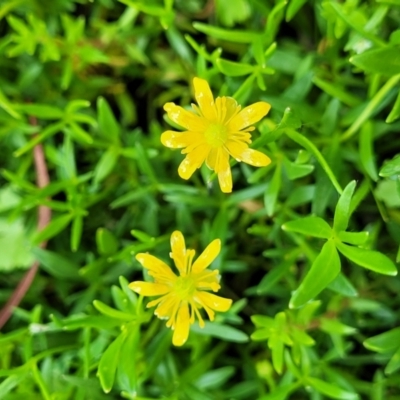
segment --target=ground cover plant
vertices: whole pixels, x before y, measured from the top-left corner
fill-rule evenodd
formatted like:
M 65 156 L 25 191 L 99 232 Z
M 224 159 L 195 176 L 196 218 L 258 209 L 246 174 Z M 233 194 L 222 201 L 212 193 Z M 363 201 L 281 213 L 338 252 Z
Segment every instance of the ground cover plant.
M 1 0 L 0 13 L 0 399 L 27 399 L 211 399 L 351 399 L 391 400 L 400 399 L 400 280 L 397 274 L 400 237 L 400 1 L 268 0 Z

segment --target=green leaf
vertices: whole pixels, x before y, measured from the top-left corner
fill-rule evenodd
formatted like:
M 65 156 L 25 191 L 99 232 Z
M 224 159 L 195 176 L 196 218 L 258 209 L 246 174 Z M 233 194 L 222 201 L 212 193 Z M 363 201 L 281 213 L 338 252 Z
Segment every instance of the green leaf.
M 306 382 L 319 392 L 328 397 L 341 400 L 358 400 L 359 398 L 357 393 L 347 391 L 333 384 L 325 382 L 319 379 L 311 377 L 306 377 Z
M 264 202 L 266 210 L 268 216 L 272 216 L 274 213 L 278 196 L 281 186 L 281 164 L 277 164 L 272 178 L 270 183 L 265 192 L 264 198 Z
M 71 131 L 70 129 L 69 132 L 75 139 L 76 140 L 81 142 L 85 144 L 91 144 L 93 143 L 93 139 L 90 134 L 85 131 L 81 126 L 74 122 L 70 122 Z
M 398 327 L 388 331 L 370 338 L 364 341 L 363 344 L 367 349 L 377 352 L 382 353 L 387 353 L 396 350 L 399 345 L 400 341 L 400 327 Z
M 274 338 L 270 338 L 268 342 L 268 346 L 271 350 L 272 354 L 272 360 L 273 366 L 275 370 L 278 374 L 281 374 L 283 369 L 284 348 L 284 344 L 280 337 L 276 336 Z
M 333 240 L 328 240 L 324 245 L 320 253 L 313 263 L 309 271 L 297 290 L 293 294 L 289 304 L 289 308 L 296 308 L 303 305 L 316 296 L 339 274 L 341 266 L 339 257 Z
M 400 116 L 400 90 L 399 93 L 397 97 L 394 105 L 385 122 L 387 123 L 391 123 L 398 119 Z
M 166 31 L 166 36 L 170 45 L 181 58 L 181 59 L 186 61 L 190 64 L 193 64 L 193 54 L 191 48 L 187 44 L 180 30 L 176 29 L 175 25 L 170 25 Z
M 308 0 L 291 0 L 288 7 L 286 11 L 286 16 L 285 18 L 288 23 L 294 16 L 295 16 L 298 11 L 307 1 Z
M 344 296 L 349 297 L 353 297 L 358 296 L 358 292 L 357 291 L 348 279 L 341 273 L 340 272 L 337 276 L 327 287 L 331 290 Z
M 227 325 L 215 322 L 209 322 L 205 321 L 205 324 L 204 328 L 200 328 L 200 327 L 197 323 L 191 326 L 191 331 L 195 332 L 202 335 L 211 336 L 226 340 L 231 342 L 244 343 L 249 341 L 248 335 L 241 331 L 237 329 Z
M 13 221 L 9 221 L 9 219 L 4 218 L 0 218 L 0 247 L 1 251 L 0 264 L 0 271 L 10 271 L 19 268 L 28 268 L 33 263 L 34 259 L 30 253 L 29 244 L 29 237 L 26 231 L 25 222 L 21 219 L 17 219 Z
M 15 388 L 14 387 L 18 386 L 21 381 L 25 379 L 27 374 L 22 372 L 23 373 L 14 374 L 9 376 L 4 380 L 0 383 L 0 398 L 2 398 L 6 399 L 6 395 L 11 391 Z
M 40 263 L 41 268 L 56 278 L 63 280 L 80 280 L 78 265 L 71 261 L 70 259 L 63 256 L 58 253 L 47 250 L 42 249 L 38 247 L 32 249 L 31 252 Z
M 25 113 L 25 114 L 35 116 L 41 119 L 49 120 L 54 119 L 62 119 L 64 115 L 64 111 L 57 107 L 52 106 L 45 104 L 39 104 L 21 104 L 15 105 L 16 109 Z
M 326 221 L 319 217 L 315 216 L 309 216 L 296 220 L 287 222 L 282 225 L 282 229 L 286 231 L 300 233 L 304 235 L 328 239 L 332 236 L 332 229 Z
M 78 250 L 81 240 L 82 236 L 83 224 L 83 216 L 79 215 L 75 216 L 72 222 L 71 233 L 71 249 L 74 253 Z
M 99 377 L 101 386 L 105 393 L 109 393 L 113 386 L 115 378 L 117 367 L 119 363 L 119 357 L 122 345 L 126 337 L 125 333 L 121 333 L 110 345 L 107 349 L 103 354 L 100 360 L 97 373 Z
M 291 259 L 281 263 L 281 264 L 276 266 L 269 272 L 265 275 L 256 288 L 256 295 L 263 295 L 267 293 L 275 286 L 277 282 L 285 276 L 293 265 L 294 261 L 292 257 Z
M 131 314 L 120 311 L 113 308 L 109 306 L 98 300 L 93 300 L 93 304 L 97 310 L 106 316 L 124 321 L 130 321 L 134 319 L 136 319 L 136 315 Z
M 194 28 L 199 31 L 217 39 L 225 40 L 230 41 L 237 43 L 251 43 L 255 40 L 259 38 L 261 34 L 257 32 L 248 31 L 240 30 L 228 30 L 198 22 L 194 22 L 193 25 Z
M 251 335 L 251 340 L 256 341 L 264 341 L 270 338 L 270 336 L 274 333 L 270 330 L 272 329 L 263 328 L 262 329 L 258 329 L 253 333 Z
M 265 26 L 265 32 L 267 43 L 273 42 L 278 31 L 279 27 L 284 15 L 284 9 L 287 3 L 287 0 L 279 0 L 274 6 L 268 15 L 268 22 Z
M 377 181 L 378 177 L 377 170 L 374 157 L 373 142 L 373 125 L 370 121 L 366 121 L 363 125 L 361 129 L 359 140 L 359 147 L 360 159 L 363 166 L 365 170 L 369 176 L 373 181 Z
M 394 276 L 397 275 L 397 269 L 394 263 L 385 255 L 379 252 L 373 250 L 369 250 L 352 246 L 347 245 L 338 241 L 336 244 L 338 250 L 347 258 L 356 264 L 363 267 L 382 274 Z
M 359 98 L 350 93 L 344 88 L 343 88 L 336 83 L 330 82 L 325 81 L 315 76 L 312 80 L 314 84 L 326 93 L 334 98 L 339 100 L 350 107 L 354 107 L 359 106 L 361 102 Z
M 350 216 L 350 207 L 351 199 L 355 189 L 356 181 L 351 181 L 345 188 L 341 196 L 340 197 L 335 210 L 333 228 L 336 232 L 345 231 L 347 227 Z
M 309 335 L 304 331 L 296 328 L 291 331 L 292 338 L 293 336 L 293 341 L 306 346 L 312 346 L 315 344 L 315 340 Z
M 384 75 L 396 75 L 400 73 L 400 46 L 388 46 L 376 49 L 368 50 L 360 54 L 351 57 L 349 61 L 358 67 L 362 69 L 367 72 L 377 73 Z
M 208 371 L 201 376 L 196 380 L 196 386 L 202 388 L 202 390 L 207 389 L 217 389 L 223 385 L 235 372 L 236 368 L 232 366 L 225 366 L 220 368 Z
M 0 108 L 1 108 L 14 118 L 17 119 L 21 119 L 21 115 L 14 109 L 14 105 L 10 104 L 10 103 L 1 90 L 0 91 Z
M 400 367 L 400 346 L 393 355 L 386 367 L 385 370 L 385 374 L 391 374 L 398 370 Z
M 118 325 L 120 325 L 121 321 L 116 319 L 103 316 L 74 315 L 71 317 L 66 319 L 60 320 L 54 315 L 50 315 L 51 319 L 52 319 L 56 326 L 63 328 L 65 330 L 75 330 L 92 327 L 96 329 L 103 330 L 108 330 Z
M 350 232 L 343 231 L 339 232 L 338 237 L 341 241 L 354 245 L 360 245 L 365 244 L 369 237 L 369 233 L 368 231 L 358 232 Z
M 140 142 L 140 141 L 135 142 L 135 146 L 137 153 L 137 159 L 138 165 L 142 173 L 146 175 L 153 183 L 157 183 L 157 178 L 153 168 L 152 167 L 148 157 L 148 152 L 144 148 Z
M 225 60 L 220 58 L 216 60 L 216 64 L 219 69 L 224 75 L 229 76 L 241 76 L 251 74 L 254 70 L 254 66 L 245 63 L 241 63 Z
M 322 330 L 330 334 L 349 335 L 353 334 L 357 332 L 357 329 L 346 325 L 335 319 L 324 318 L 320 318 L 320 320 L 321 326 L 320 324 L 321 330 Z
M 135 323 L 136 324 L 129 324 L 126 339 L 122 345 L 119 360 L 118 370 L 117 374 L 119 385 L 122 389 L 136 396 L 138 370 L 137 366 L 141 365 L 136 362 L 140 353 L 139 347 L 140 337 L 139 325 Z
M 113 234 L 113 233 L 108 230 L 105 228 L 98 228 L 96 232 L 96 241 L 98 252 L 102 255 L 110 255 L 116 253 L 118 249 L 119 245 L 117 240 Z
M 290 180 L 294 180 L 305 176 L 309 174 L 314 170 L 314 166 L 310 164 L 298 164 L 294 162 L 291 162 L 285 157 L 283 162 L 284 164 L 287 175 Z
M 283 400 L 287 399 L 290 393 L 294 391 L 299 387 L 299 383 L 295 382 L 297 383 L 293 383 L 277 387 L 271 391 L 272 392 L 258 398 L 260 399 L 257 400 Z
M 114 148 L 115 147 L 111 147 L 104 152 L 100 159 L 95 168 L 94 175 L 94 181 L 97 185 L 99 183 L 109 175 L 115 166 L 118 160 L 119 154 L 118 149 Z
M 223 25 L 230 27 L 234 26 L 235 23 L 240 23 L 245 21 L 251 14 L 251 8 L 249 2 L 246 0 L 217 0 L 216 3 L 216 10 L 218 19 L 222 22 Z
M 330 7 L 346 24 L 357 32 L 364 37 L 368 39 L 374 43 L 379 46 L 384 46 L 386 43 L 370 32 L 368 30 L 364 29 L 364 25 L 361 23 L 359 18 L 357 18 L 357 14 L 353 13 L 350 14 L 346 12 L 342 4 L 334 2 L 327 1 L 323 4 Z
M 274 319 L 270 317 L 262 315 L 253 315 L 252 314 L 251 319 L 255 326 L 260 327 L 266 328 L 270 328 L 274 326 Z
M 56 235 L 67 227 L 73 218 L 73 214 L 65 214 L 67 215 L 62 215 L 51 220 L 49 224 L 41 231 L 37 232 L 32 239 L 32 242 L 37 245 L 44 241 L 48 240 Z
M 388 161 L 387 160 L 379 172 L 380 177 L 390 177 L 394 175 L 399 175 L 400 173 L 400 155 L 397 155 L 392 159 Z

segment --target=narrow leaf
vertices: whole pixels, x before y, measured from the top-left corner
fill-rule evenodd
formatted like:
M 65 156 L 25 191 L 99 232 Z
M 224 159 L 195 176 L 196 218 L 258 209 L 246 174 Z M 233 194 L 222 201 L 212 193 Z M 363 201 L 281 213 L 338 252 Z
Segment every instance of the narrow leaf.
M 397 97 L 394 105 L 392 109 L 385 122 L 387 123 L 391 123 L 398 119 L 400 116 L 400 90 L 399 93 Z
M 382 48 L 369 50 L 362 53 L 354 56 L 350 58 L 350 62 L 357 66 L 365 71 L 385 75 L 395 75 L 399 74 L 400 68 L 400 46 L 388 46 Z
M 307 377 L 306 380 L 314 389 L 326 396 L 332 398 L 342 400 L 358 400 L 359 398 L 357 393 L 347 391 L 333 384 L 325 382 L 319 379 L 311 377 Z
M 229 76 L 239 76 L 251 74 L 254 70 L 254 66 L 248 64 L 235 62 L 219 58 L 219 59 L 216 60 L 216 64 L 219 69 L 224 75 Z
M 397 269 L 394 263 L 385 255 L 379 252 L 373 250 L 369 250 L 352 246 L 350 246 L 340 242 L 336 242 L 337 248 L 346 258 L 358 265 L 371 270 L 382 274 L 394 276 L 397 275 Z
M 400 346 L 393 355 L 386 367 L 385 369 L 385 373 L 387 374 L 391 374 L 398 370 L 400 367 Z
M 205 328 L 200 328 L 198 324 L 191 325 L 191 330 L 199 334 L 216 337 L 223 339 L 227 341 L 240 343 L 249 342 L 249 337 L 245 333 L 237 329 L 227 325 L 214 322 L 205 322 Z
M 269 186 L 268 186 L 264 196 L 264 202 L 267 213 L 268 216 L 272 216 L 274 213 L 277 200 L 281 185 L 281 164 L 278 164 L 275 170 L 271 181 Z
M 293 294 L 289 304 L 290 309 L 300 307 L 319 294 L 338 274 L 341 268 L 339 255 L 338 254 L 334 243 L 332 240 L 328 240 L 324 245 L 320 253 L 317 257 L 312 265 L 310 270 L 298 288 Z
M 94 300 L 93 303 L 96 309 L 104 315 L 112 318 L 119 319 L 125 321 L 129 321 L 135 319 L 136 317 L 135 315 L 123 312 L 115 309 L 109 306 L 98 300 Z
M 359 296 L 357 291 L 348 279 L 341 273 L 340 272 L 337 276 L 328 286 L 329 289 L 344 296 L 351 297 Z
M 382 353 L 387 353 L 395 350 L 399 346 L 400 340 L 400 327 L 398 327 L 388 331 L 370 338 L 364 341 L 363 344 L 367 349 L 377 352 Z
M 125 339 L 125 336 L 122 332 L 110 345 L 107 349 L 103 354 L 100 360 L 97 374 L 98 374 L 102 388 L 104 392 L 109 393 L 113 386 L 115 378 L 116 370 L 119 363 L 119 356 L 122 345 Z
M 347 243 L 354 245 L 360 245 L 365 244 L 369 237 L 369 233 L 368 231 L 358 232 L 352 232 L 340 231 L 338 235 L 339 239 L 344 242 Z
M 351 199 L 355 189 L 356 181 L 351 181 L 345 188 L 341 196 L 340 197 L 335 210 L 333 227 L 336 232 L 345 231 L 347 227 L 350 216 L 350 207 Z
M 38 244 L 55 236 L 60 232 L 65 229 L 72 219 L 74 215 L 69 214 L 63 215 L 53 219 L 43 230 L 36 233 L 32 239 L 33 243 L 37 245 Z
M 98 113 L 99 125 L 100 132 L 104 138 L 108 139 L 112 142 L 117 144 L 119 143 L 120 129 L 118 124 L 110 107 L 107 102 L 103 97 L 99 97 L 97 104 Z
M 33 248 L 32 251 L 35 257 L 40 263 L 42 268 L 51 275 L 59 279 L 63 280 L 67 279 L 78 280 L 80 279 L 78 267 L 74 262 L 58 253 L 43 249 L 39 248 Z
M 372 122 L 368 121 L 364 123 L 361 129 L 359 143 L 359 147 L 360 159 L 363 166 L 370 178 L 374 181 L 378 181 L 378 175 L 374 157 L 373 142 L 373 127 Z
M 300 233 L 309 236 L 329 239 L 332 235 L 332 229 L 326 221 L 319 217 L 315 216 L 311 216 L 303 218 L 296 220 L 287 222 L 282 225 L 282 229 L 286 231 Z

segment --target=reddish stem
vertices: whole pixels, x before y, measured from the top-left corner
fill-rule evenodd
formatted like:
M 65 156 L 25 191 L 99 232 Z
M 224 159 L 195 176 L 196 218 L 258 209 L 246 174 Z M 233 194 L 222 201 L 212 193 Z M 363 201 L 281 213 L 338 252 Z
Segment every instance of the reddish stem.
M 35 261 L 23 277 L 7 302 L 0 311 L 0 329 L 3 327 L 11 316 L 14 308 L 18 306 L 21 301 L 30 287 L 37 272 L 39 266 L 39 262 Z M 34 162 L 36 174 L 36 180 L 38 188 L 43 188 L 49 184 L 49 176 L 46 163 L 42 145 L 38 144 L 33 148 L 34 156 Z M 51 219 L 51 209 L 46 206 L 39 206 L 38 213 L 38 220 L 37 227 L 38 231 L 43 230 L 49 223 Z M 30 119 L 31 126 L 37 124 L 36 118 L 32 117 Z M 47 240 L 40 244 L 40 248 L 45 248 L 47 244 Z

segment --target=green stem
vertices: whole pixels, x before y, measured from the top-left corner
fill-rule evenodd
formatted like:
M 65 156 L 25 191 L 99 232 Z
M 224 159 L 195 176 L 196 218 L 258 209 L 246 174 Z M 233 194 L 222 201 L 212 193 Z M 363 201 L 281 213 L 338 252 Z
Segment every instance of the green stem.
M 352 137 L 357 131 L 364 122 L 369 118 L 385 97 L 392 88 L 397 84 L 400 79 L 400 73 L 390 78 L 385 84 L 375 95 L 368 104 L 359 116 L 353 123 L 344 133 L 340 139 L 341 142 L 345 141 Z
M 48 389 L 39 370 L 38 369 L 36 362 L 35 361 L 32 365 L 32 372 L 35 380 L 42 394 L 44 400 L 51 400 L 51 397 Z
M 320 152 L 313 143 L 309 141 L 306 137 L 291 129 L 286 129 L 285 134 L 291 139 L 302 146 L 314 155 L 329 178 L 339 194 L 342 194 L 343 190 L 337 180 L 333 172 L 329 166 L 325 159 Z

